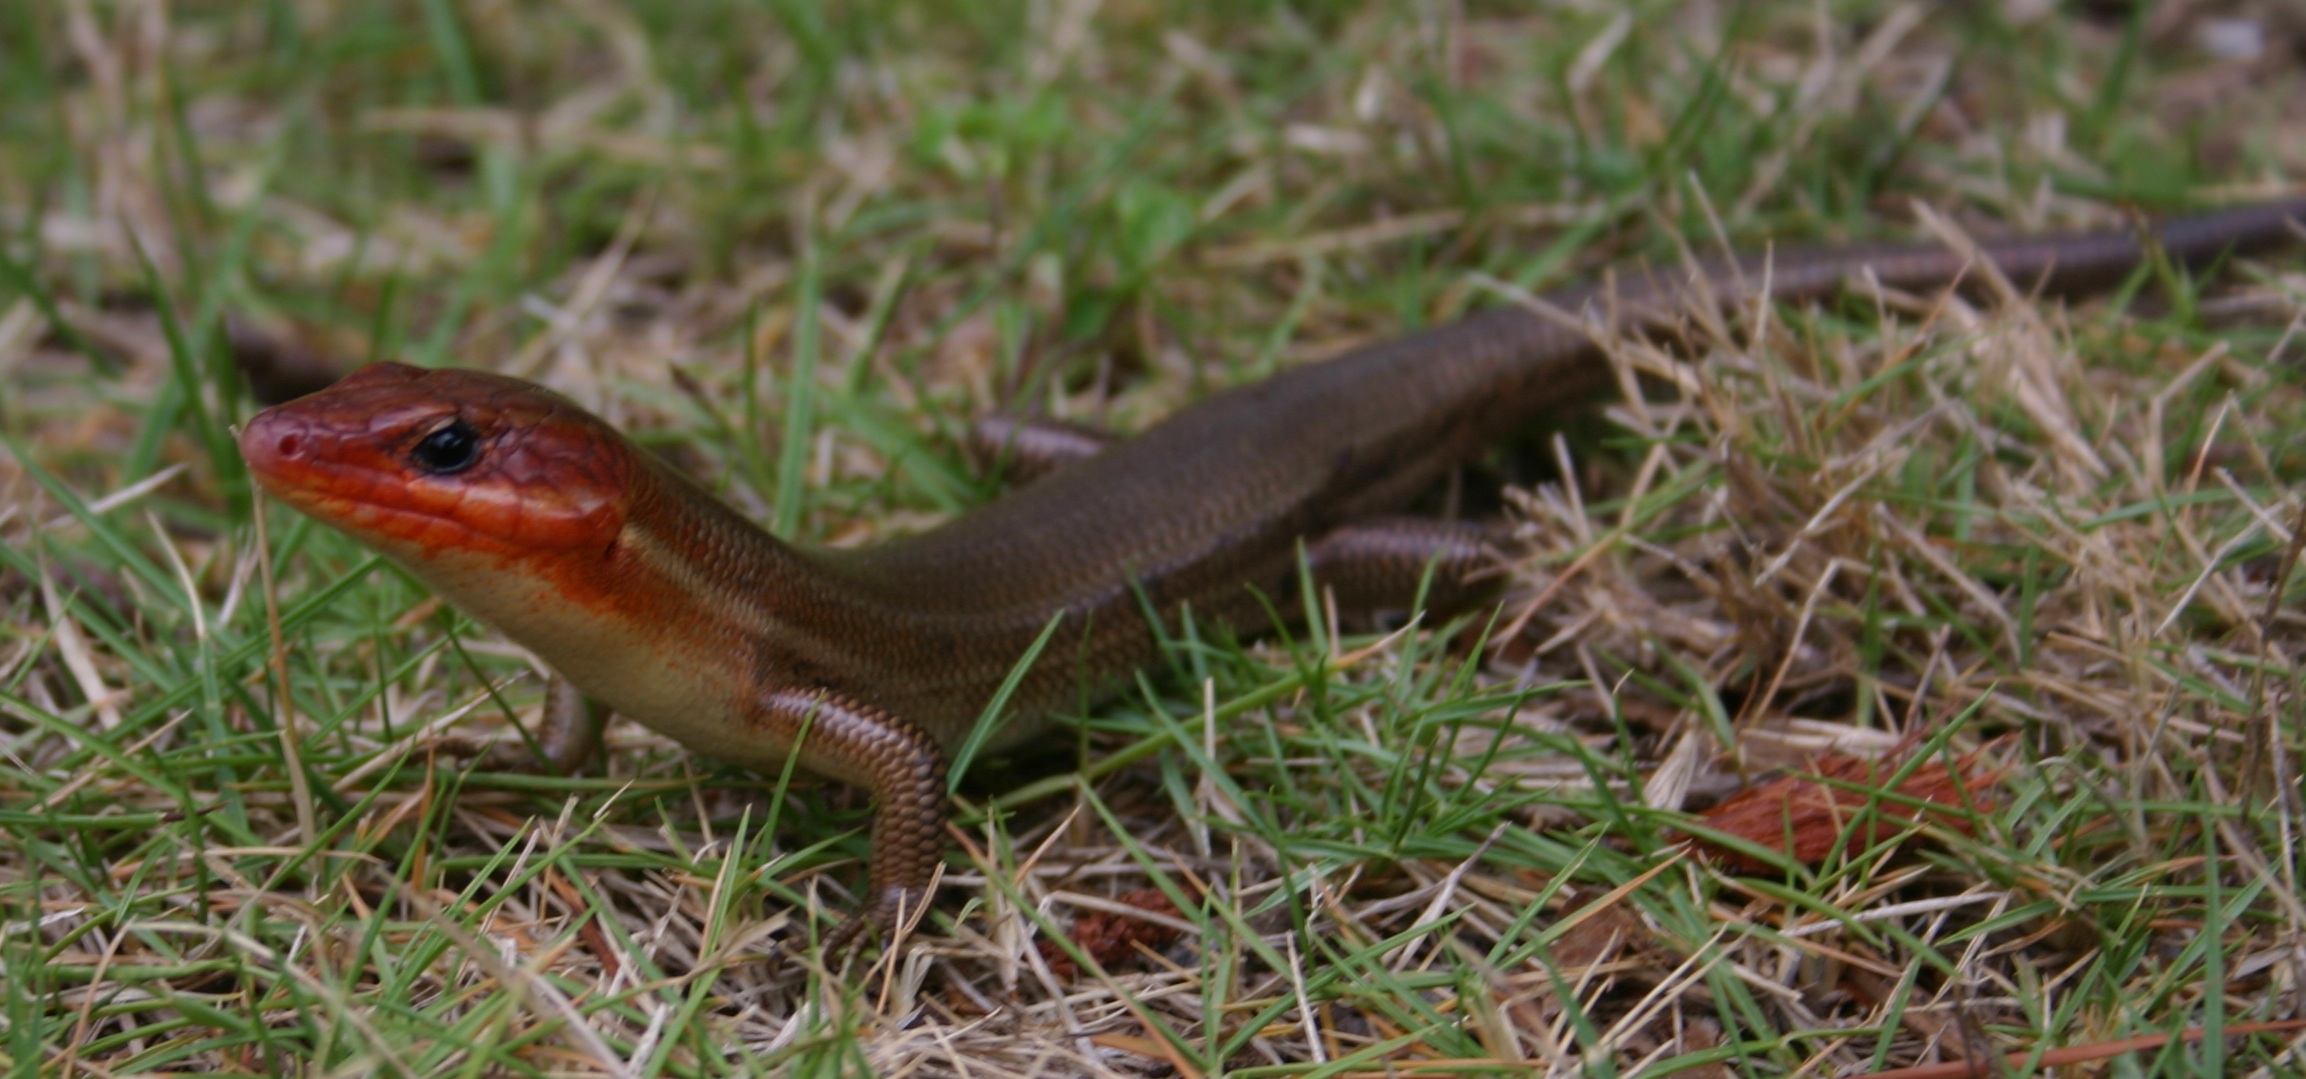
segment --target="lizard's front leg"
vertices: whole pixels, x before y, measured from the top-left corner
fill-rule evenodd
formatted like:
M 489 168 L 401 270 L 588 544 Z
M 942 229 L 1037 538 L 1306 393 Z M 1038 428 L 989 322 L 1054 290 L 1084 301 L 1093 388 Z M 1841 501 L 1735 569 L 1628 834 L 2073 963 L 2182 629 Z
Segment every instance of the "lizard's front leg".
M 838 925 L 824 942 L 829 953 L 849 946 L 867 927 L 886 937 L 901 919 L 925 907 L 944 854 L 947 815 L 946 756 L 943 747 L 920 727 L 886 711 L 832 690 L 779 690 L 761 699 L 754 717 L 769 736 L 792 741 L 801 766 L 867 787 L 875 801 L 867 891 L 861 908 Z

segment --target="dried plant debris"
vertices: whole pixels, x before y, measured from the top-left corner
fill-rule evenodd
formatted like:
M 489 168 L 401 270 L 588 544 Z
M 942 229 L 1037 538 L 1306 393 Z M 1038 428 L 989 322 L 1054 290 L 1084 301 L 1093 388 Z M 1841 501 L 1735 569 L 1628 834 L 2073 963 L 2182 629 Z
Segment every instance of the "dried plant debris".
M 1702 830 L 1689 833 L 1698 848 L 1713 862 L 1742 872 L 1765 873 L 1791 863 L 1814 867 L 1833 859 L 1847 860 L 1879 852 L 1887 854 L 1929 825 L 1967 836 L 1993 807 L 1991 789 L 1999 775 L 1980 769 L 1981 749 L 1951 764 L 1939 759 L 1918 760 L 1907 767 L 1895 759 L 1874 759 L 1830 753 L 1793 772 L 1748 787 L 1698 814 Z
M 1110 969 L 1148 954 L 1155 954 L 1178 941 L 1185 932 L 1173 923 L 1180 911 L 1168 896 L 1157 889 L 1139 889 L 1117 896 L 1112 902 L 1121 908 L 1133 908 L 1143 914 L 1111 909 L 1090 910 L 1078 916 L 1067 935 L 1074 948 L 1102 968 Z M 1081 969 L 1071 953 L 1044 936 L 1037 943 L 1043 959 L 1060 979 L 1077 978 Z

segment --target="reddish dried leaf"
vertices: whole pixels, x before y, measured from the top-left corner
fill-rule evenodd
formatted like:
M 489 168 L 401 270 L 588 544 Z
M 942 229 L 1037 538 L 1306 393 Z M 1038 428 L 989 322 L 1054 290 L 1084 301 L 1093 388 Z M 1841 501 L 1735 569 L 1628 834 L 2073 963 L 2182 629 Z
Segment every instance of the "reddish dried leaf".
M 1125 914 L 1106 911 L 1093 911 L 1078 918 L 1068 936 L 1080 950 L 1092 957 L 1100 965 L 1109 968 L 1140 954 L 1139 946 L 1154 951 L 1173 943 L 1181 935 L 1175 927 Z M 1159 915 L 1175 916 L 1180 912 L 1166 894 L 1156 889 L 1143 889 L 1120 895 L 1115 902 Z M 1038 942 L 1039 950 L 1057 977 L 1070 979 L 1078 974 L 1078 967 L 1070 955 L 1046 937 Z
M 1708 829 L 1784 853 L 1807 865 L 1821 864 L 1839 849 L 1846 857 L 1890 839 L 1925 820 L 1969 835 L 1975 811 L 1991 805 L 1979 790 L 1994 783 L 1999 773 L 1977 774 L 1975 753 L 1963 758 L 1957 770 L 1936 759 L 1919 766 L 1890 793 L 1877 793 L 1901 765 L 1897 760 L 1874 760 L 1833 753 L 1814 761 L 1810 768 L 1742 791 L 1700 815 Z M 1741 872 L 1767 872 L 1771 867 L 1763 861 L 1704 836 L 1691 835 L 1695 847 L 1714 861 Z M 1851 827 L 1863 815 L 1865 823 Z

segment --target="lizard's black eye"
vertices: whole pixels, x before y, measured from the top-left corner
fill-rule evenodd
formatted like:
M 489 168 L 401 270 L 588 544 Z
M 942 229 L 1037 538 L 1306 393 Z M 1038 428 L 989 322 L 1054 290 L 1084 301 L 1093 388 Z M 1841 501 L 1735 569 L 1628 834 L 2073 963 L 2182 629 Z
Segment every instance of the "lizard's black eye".
M 478 459 L 480 444 L 478 432 L 469 424 L 459 418 L 427 435 L 416 444 L 411 453 L 411 459 L 418 468 L 428 473 L 440 475 L 457 473 L 468 468 Z

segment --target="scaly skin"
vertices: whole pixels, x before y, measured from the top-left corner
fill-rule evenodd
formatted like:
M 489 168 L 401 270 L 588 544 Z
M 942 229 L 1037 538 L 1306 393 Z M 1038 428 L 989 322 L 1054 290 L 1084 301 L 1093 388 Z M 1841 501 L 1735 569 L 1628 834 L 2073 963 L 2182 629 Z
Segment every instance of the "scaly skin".
M 1591 319 L 1582 327 L 1511 307 L 1491 311 L 1209 397 L 1156 426 L 932 530 L 865 550 L 800 550 L 771 537 L 576 405 L 541 387 L 493 374 L 378 364 L 250 420 L 240 445 L 259 482 L 278 498 L 395 559 L 453 602 L 521 642 L 587 694 L 707 755 L 766 770 L 787 761 L 869 789 L 877 800 L 868 906 L 836 938 L 921 906 L 943 853 L 945 762 L 1028 645 L 1055 619 L 1056 633 L 1011 700 L 1015 718 L 992 745 L 1029 738 L 1052 708 L 1109 689 L 1156 654 L 1139 594 L 1166 618 L 1183 608 L 1252 632 L 1292 587 L 1300 542 L 1349 604 L 1403 604 L 1431 560 L 1450 579 L 1479 564 L 1478 533 L 1459 525 L 1384 520 L 1451 466 L 1539 412 L 1597 391 L 1609 377 L 1595 333 L 1667 333 L 1693 304 L 1828 297 L 1860 274 L 1905 290 L 1945 286 L 1967 276 L 1963 257 L 1937 247 L 1844 247 L 1710 265 L 1692 276 L 1639 272 L 1549 295 L 1550 305 Z M 1988 244 L 1983 251 L 2019 289 L 2061 295 L 2107 286 L 2135 270 L 2146 250 L 2130 233 L 2111 233 Z M 2192 267 L 2292 236 L 2306 217 L 2306 197 L 2170 222 L 2152 237 L 2171 262 Z

